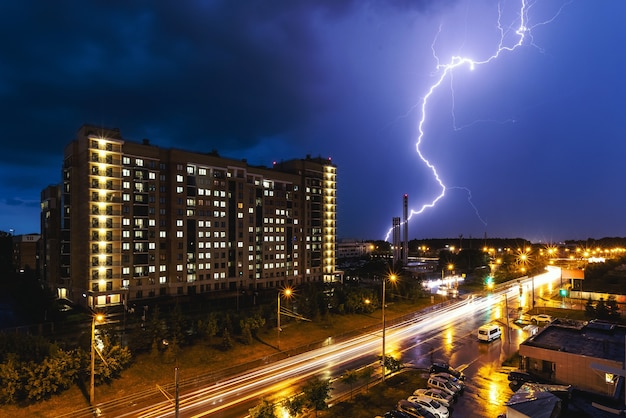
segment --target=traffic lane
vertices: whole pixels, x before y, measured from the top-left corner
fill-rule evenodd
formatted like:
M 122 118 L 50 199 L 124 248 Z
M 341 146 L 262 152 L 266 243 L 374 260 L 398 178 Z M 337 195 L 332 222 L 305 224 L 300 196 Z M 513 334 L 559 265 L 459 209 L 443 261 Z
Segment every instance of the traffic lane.
M 415 367 L 427 369 L 433 361 L 445 361 L 466 374 L 466 389 L 453 408 L 453 416 L 466 417 L 494 417 L 507 411 L 505 405 L 513 393 L 509 386 L 507 375 L 509 368 L 501 366 L 504 362 L 512 357 L 518 349 L 519 345 L 529 335 L 514 325 L 510 328 L 506 328 L 506 320 L 501 317 L 501 312 L 507 312 L 496 305 L 475 317 L 467 317 L 462 320 L 452 323 L 440 330 L 422 334 L 414 340 L 414 345 L 407 353 L 410 361 Z M 490 343 L 479 342 L 477 338 L 477 330 L 479 326 L 491 322 L 499 322 L 503 329 L 502 337 Z

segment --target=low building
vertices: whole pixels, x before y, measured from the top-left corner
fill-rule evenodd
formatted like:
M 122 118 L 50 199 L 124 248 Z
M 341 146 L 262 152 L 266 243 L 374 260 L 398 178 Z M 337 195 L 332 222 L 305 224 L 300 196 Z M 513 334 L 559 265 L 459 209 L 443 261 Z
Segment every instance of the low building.
M 563 410 L 564 409 L 561 398 L 553 394 L 549 386 L 526 383 L 513 395 L 506 405 L 507 409 L 506 418 L 553 418 L 562 416 Z M 558 391 L 562 390 L 563 386 L 559 386 Z
M 565 320 L 555 320 L 540 331 L 526 340 L 520 346 L 519 351 L 523 368 L 531 374 L 538 376 L 552 383 L 567 385 L 582 391 L 615 398 L 619 397 L 618 389 L 623 387 L 625 353 L 626 327 L 600 321 L 585 322 Z
M 364 256 L 370 254 L 373 249 L 373 244 L 370 242 L 361 241 L 344 239 L 337 242 L 337 259 L 355 258 L 359 258 Z

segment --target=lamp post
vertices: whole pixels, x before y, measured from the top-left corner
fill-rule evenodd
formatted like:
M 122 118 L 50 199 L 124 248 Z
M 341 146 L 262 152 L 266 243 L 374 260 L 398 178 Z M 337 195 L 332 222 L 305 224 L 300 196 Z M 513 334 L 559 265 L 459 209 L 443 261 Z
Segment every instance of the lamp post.
M 90 392 L 89 396 L 90 404 L 93 405 L 95 396 L 95 329 L 96 321 L 101 322 L 104 318 L 104 314 L 92 314 L 91 341 L 91 368 L 90 373 Z
M 381 359 L 382 373 L 382 381 L 385 382 L 385 355 L 386 349 L 385 345 L 386 343 L 385 334 L 386 330 L 385 311 L 385 295 L 386 291 L 385 287 L 387 278 L 383 277 L 382 280 L 382 355 Z M 391 274 L 388 279 L 392 282 L 395 282 L 397 278 L 395 274 Z
M 285 297 L 289 297 L 292 293 L 292 290 L 289 288 L 287 288 L 282 291 L 278 291 L 277 300 L 277 349 L 280 350 L 280 342 L 281 322 L 281 293 L 283 293 Z

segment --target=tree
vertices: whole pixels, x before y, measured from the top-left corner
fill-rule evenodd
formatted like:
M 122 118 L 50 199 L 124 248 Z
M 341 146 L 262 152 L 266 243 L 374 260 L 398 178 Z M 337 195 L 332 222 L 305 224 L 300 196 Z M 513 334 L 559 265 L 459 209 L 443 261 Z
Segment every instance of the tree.
M 620 316 L 619 307 L 617 303 L 616 299 L 614 295 L 610 295 L 612 296 L 609 296 L 606 302 L 607 316 L 608 319 L 613 320 L 618 320 Z
M 234 343 L 231 336 L 229 330 L 228 332 L 228 328 L 224 328 L 224 330 L 222 334 L 222 341 L 221 346 L 222 350 L 227 351 L 228 351 L 234 347 Z
M 102 341 L 102 348 L 99 355 L 96 353 L 94 369 L 95 379 L 99 384 L 109 382 L 115 378 L 119 377 L 122 371 L 131 363 L 132 357 L 129 349 L 118 344 L 111 344 L 110 340 L 105 336 Z M 89 352 L 83 355 L 86 364 L 90 356 Z M 85 364 L 85 371 L 89 368 Z
M 308 404 L 315 409 L 317 417 L 317 411 L 326 409 L 327 407 L 326 400 L 330 398 L 330 392 L 332 387 L 329 379 L 316 378 L 307 382 L 303 388 L 304 395 Z
M 595 316 L 595 307 L 593 301 L 591 297 L 590 296 L 587 302 L 586 301 L 585 310 L 587 315 L 590 316 Z
M 368 387 L 372 374 L 373 376 L 374 368 L 373 366 L 366 366 L 361 370 L 360 377 L 366 380 L 366 392 L 368 389 Z
M 386 370 L 390 370 L 392 372 L 400 370 L 402 368 L 403 364 L 400 358 L 396 359 L 392 356 L 386 355 L 384 359 L 384 366 Z
M 350 400 L 352 400 L 353 386 L 358 380 L 359 378 L 359 373 L 355 370 L 348 370 L 342 375 L 341 380 L 341 381 L 350 385 Z
M 275 405 L 267 400 L 263 399 L 260 404 L 259 404 L 253 408 L 249 409 L 249 414 L 251 418 L 276 418 Z
M 178 345 L 184 345 L 187 336 L 185 332 L 187 326 L 187 322 L 180 305 L 177 301 L 172 312 L 171 312 L 169 320 L 169 338 L 176 341 Z
M 256 336 L 259 329 L 265 325 L 265 319 L 258 314 L 256 314 L 252 317 L 248 317 L 240 320 L 240 326 L 243 333 L 247 327 L 252 336 Z
M 243 328 L 242 329 L 242 334 L 243 342 L 247 345 L 251 345 L 253 341 L 253 337 L 249 325 L 245 324 Z
M 213 337 L 217 334 L 218 328 L 218 322 L 215 313 L 210 313 L 205 321 L 199 320 L 197 326 L 199 334 L 206 339 L 207 344 L 211 344 Z
M 0 404 L 8 404 L 17 402 L 23 390 L 23 385 L 20 376 L 19 364 L 13 359 L 9 359 L 7 362 L 0 364 Z
M 287 411 L 289 415 L 295 417 L 303 411 L 305 405 L 305 401 L 301 395 L 297 395 L 292 398 L 288 398 L 283 401 L 283 406 Z
M 608 317 L 608 312 L 607 307 L 603 298 L 600 298 L 597 303 L 595 309 L 595 311 L 597 318 L 602 319 L 607 319 Z

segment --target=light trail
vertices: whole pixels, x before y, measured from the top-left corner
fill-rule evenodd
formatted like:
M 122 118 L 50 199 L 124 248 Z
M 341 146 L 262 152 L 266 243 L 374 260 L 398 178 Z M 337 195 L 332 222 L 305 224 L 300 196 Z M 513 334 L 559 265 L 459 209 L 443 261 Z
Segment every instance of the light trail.
M 431 46 L 431 50 L 436 63 L 434 74 L 436 75 L 434 82 L 430 86 L 422 99 L 419 107 L 421 114 L 418 124 L 418 134 L 416 144 L 416 151 L 421 162 L 428 167 L 440 189 L 440 193 L 429 202 L 424 204 L 417 210 L 411 209 L 406 222 L 428 209 L 435 207 L 438 202 L 443 199 L 448 189 L 458 189 L 465 190 L 468 195 L 468 201 L 474 209 L 479 220 L 486 226 L 485 220 L 481 217 L 477 208 L 472 201 L 471 191 L 467 188 L 456 186 L 446 186 L 434 164 L 424 155 L 420 147 L 425 136 L 425 131 L 424 127 L 428 118 L 427 113 L 430 99 L 445 80 L 451 78 L 453 71 L 460 67 L 467 67 L 472 71 L 478 66 L 487 64 L 499 58 L 502 53 L 514 51 L 526 43 L 542 51 L 534 42 L 532 30 L 537 27 L 549 24 L 554 21 L 569 2 L 564 4 L 548 19 L 528 26 L 528 13 L 536 3 L 525 0 L 521 0 L 517 19 L 510 25 L 504 26 L 502 21 L 503 17 L 502 3 L 498 4 L 497 28 L 500 35 L 495 52 L 491 55 L 481 60 L 476 60 L 469 57 L 455 55 L 451 57 L 447 63 L 442 63 L 438 55 L 435 47 L 441 27 Z M 390 228 L 385 237 L 387 242 L 394 228 Z M 453 113 L 454 129 L 457 130 L 455 118 Z M 454 92 L 451 88 L 452 98 L 454 102 Z M 511 38 L 517 39 L 513 42 L 509 41 Z

